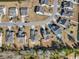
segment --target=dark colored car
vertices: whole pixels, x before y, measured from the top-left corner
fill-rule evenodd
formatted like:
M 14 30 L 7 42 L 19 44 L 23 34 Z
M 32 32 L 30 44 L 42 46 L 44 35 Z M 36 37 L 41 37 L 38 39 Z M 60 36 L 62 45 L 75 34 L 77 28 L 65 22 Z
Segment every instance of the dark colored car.
M 42 4 L 48 4 L 48 0 L 39 0 L 39 3 Z
M 14 36 L 14 31 L 12 30 L 7 29 L 6 31 L 6 35 L 5 38 L 6 36 L 6 41 L 9 42 L 13 42 Z
M 18 30 L 17 37 L 22 38 L 20 37 L 25 37 L 25 33 L 20 27 Z
M 66 27 L 68 27 L 70 22 L 70 20 L 66 18 L 61 18 L 60 16 L 57 20 L 57 23 L 64 25 Z
M 35 30 L 34 29 L 30 29 L 30 37 L 33 42 L 35 39 Z
M 48 26 L 55 35 L 59 38 L 61 38 L 62 34 L 61 36 L 61 33 L 62 32 L 59 26 L 55 24 L 48 24 Z

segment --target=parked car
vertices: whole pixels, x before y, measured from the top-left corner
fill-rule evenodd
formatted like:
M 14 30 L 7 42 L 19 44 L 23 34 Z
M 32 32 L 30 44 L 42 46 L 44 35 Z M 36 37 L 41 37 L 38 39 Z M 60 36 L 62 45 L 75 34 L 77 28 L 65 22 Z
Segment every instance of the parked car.
M 62 8 L 60 13 L 63 17 L 63 15 L 66 16 L 72 16 L 73 15 L 73 11 L 72 10 L 68 8 L 64 8 L 63 10 Z
M 48 4 L 48 0 L 39 0 L 39 3 L 42 4 Z
M 28 8 L 26 7 L 21 7 L 20 10 L 20 15 L 23 16 L 27 16 L 28 14 Z
M 41 34 L 44 39 L 48 39 L 49 38 L 49 34 L 50 34 L 48 30 L 49 29 L 45 27 L 41 27 L 40 30 L 40 32 Z
M 62 1 L 61 6 L 62 8 L 67 7 L 71 7 L 72 8 L 73 7 L 73 3 L 70 1 Z
M 17 37 L 21 38 L 19 37 L 25 37 L 25 33 L 20 27 L 18 30 Z
M 19 27 L 18 32 L 16 34 L 17 38 L 20 43 L 25 44 L 26 42 L 25 36 L 25 32 L 23 28 L 24 27 Z
M 69 26 L 69 21 L 70 23 L 69 19 L 65 18 L 58 17 L 60 18 L 57 19 L 57 23 L 61 24 L 62 25 L 66 28 Z
M 6 40 L 6 42 L 9 43 L 14 43 L 14 31 L 12 30 L 7 29 L 6 32 L 6 36 L 5 34 Z
M 0 7 L 0 16 L 5 14 L 5 8 L 4 7 Z
M 36 34 L 35 33 L 35 26 L 32 26 L 30 29 L 30 37 L 33 42 L 35 39 Z
M 41 35 L 44 39 L 45 32 L 45 29 L 41 27 L 40 30 Z
M 43 15 L 44 10 L 42 6 L 35 6 L 34 11 L 36 14 Z
M 52 32 L 56 35 L 57 38 L 61 39 L 62 37 L 61 32 L 62 34 L 62 31 L 59 26 L 53 23 L 49 23 L 48 26 Z
M 4 33 L 0 32 L 0 47 L 2 47 L 2 34 Z
M 16 7 L 10 7 L 8 11 L 9 17 L 10 18 L 16 18 L 16 17 L 18 13 L 17 14 L 18 11 Z
M 30 29 L 30 37 L 33 42 L 35 39 L 35 30 L 34 29 Z

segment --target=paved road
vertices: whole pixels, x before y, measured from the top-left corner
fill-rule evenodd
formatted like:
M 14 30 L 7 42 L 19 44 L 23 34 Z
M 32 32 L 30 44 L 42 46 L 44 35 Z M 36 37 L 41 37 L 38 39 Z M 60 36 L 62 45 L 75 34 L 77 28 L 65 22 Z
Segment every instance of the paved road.
M 16 22 L 4 22 L 0 23 L 0 26 L 13 26 L 15 25 L 20 26 L 24 26 L 22 25 L 26 26 L 39 25 L 41 26 L 47 24 L 47 23 L 52 21 L 59 26 L 63 27 L 66 27 L 62 25 L 62 26 L 60 24 L 56 23 L 55 15 L 57 14 L 58 4 L 58 0 L 54 0 L 54 1 L 53 5 L 54 3 L 53 11 L 54 11 L 52 15 L 47 18 L 46 20 L 42 21 L 35 21 L 27 23 L 19 22 L 14 23 Z M 77 24 L 79 24 L 77 22 L 73 21 L 71 22 L 73 22 Z M 61 17 L 62 17 L 62 16 L 61 15 Z M 66 16 L 65 15 L 65 17 L 66 17 Z M 69 18 L 69 17 L 68 16 L 68 18 Z
M 38 21 L 29 22 L 29 23 L 18 22 L 14 23 L 14 22 L 9 23 L 11 22 L 6 22 L 0 23 L 0 26 L 15 26 L 13 25 L 22 26 L 22 25 L 26 26 L 39 25 L 44 25 L 49 22 L 52 21 L 56 22 L 54 21 L 57 19 L 54 19 L 54 17 L 57 12 L 57 9 L 58 5 L 57 7 L 58 3 L 57 1 L 59 0 L 54 0 L 54 8 L 53 6 L 54 11 L 52 15 L 53 16 L 48 17 L 45 21 L 40 21 L 36 22 Z
M 54 1 L 53 5 L 54 3 L 53 11 L 54 11 L 52 15 L 47 18 L 46 20 L 42 21 L 35 21 L 27 23 L 19 22 L 14 23 L 16 22 L 4 22 L 0 23 L 0 26 L 15 26 L 13 25 L 22 26 L 22 25 L 26 26 L 39 25 L 45 25 L 47 23 L 52 21 L 58 25 L 60 25 L 56 23 L 55 15 L 56 15 L 58 7 L 57 4 L 58 6 L 58 0 L 54 0 Z

